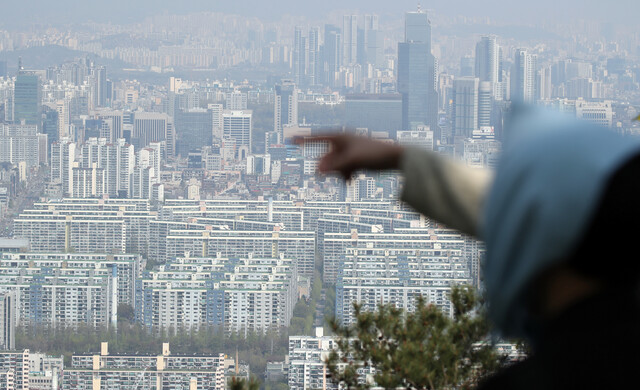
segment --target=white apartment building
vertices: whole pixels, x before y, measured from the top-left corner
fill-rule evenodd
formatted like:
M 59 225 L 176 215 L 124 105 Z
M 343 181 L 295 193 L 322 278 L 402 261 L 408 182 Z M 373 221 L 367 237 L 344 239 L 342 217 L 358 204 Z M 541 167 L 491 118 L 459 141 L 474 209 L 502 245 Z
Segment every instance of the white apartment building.
M 161 266 L 158 271 L 146 272 L 143 278 L 138 281 L 136 290 L 137 296 L 136 319 L 147 327 L 157 330 L 197 329 L 201 326 L 223 326 L 226 331 L 246 334 L 251 331 L 262 332 L 281 329 L 289 324 L 297 298 L 297 274 L 292 260 L 283 258 L 255 258 L 249 253 L 249 258 L 237 259 L 224 258 L 218 253 L 216 257 L 182 257 L 171 263 Z
M 0 162 L 6 162 L 17 165 L 20 162 L 25 162 L 28 168 L 38 167 L 42 163 L 47 163 L 47 136 L 37 132 L 37 125 L 14 125 L 0 124 Z
M 434 304 L 450 315 L 454 314 L 449 296 L 452 287 L 456 285 L 468 284 L 472 282 L 470 265 L 462 256 L 462 250 L 444 250 L 436 243 L 432 250 L 417 250 L 415 255 L 395 255 L 390 251 L 370 251 L 366 249 L 357 249 L 347 248 L 347 255 L 340 271 L 336 285 L 336 317 L 346 324 L 352 324 L 356 321 L 353 303 L 359 303 L 365 311 L 375 311 L 380 304 L 391 304 L 410 312 L 415 310 L 418 297 L 423 297 L 428 304 Z
M 164 343 L 161 355 L 141 355 L 137 354 L 115 355 L 109 353 L 107 343 L 102 343 L 100 354 L 76 355 L 72 356 L 71 368 L 64 370 L 61 389 L 85 390 L 104 389 L 134 390 L 141 389 L 157 390 L 172 389 L 207 390 L 226 390 L 224 363 L 225 358 L 223 353 L 202 356 L 171 354 L 168 343 Z

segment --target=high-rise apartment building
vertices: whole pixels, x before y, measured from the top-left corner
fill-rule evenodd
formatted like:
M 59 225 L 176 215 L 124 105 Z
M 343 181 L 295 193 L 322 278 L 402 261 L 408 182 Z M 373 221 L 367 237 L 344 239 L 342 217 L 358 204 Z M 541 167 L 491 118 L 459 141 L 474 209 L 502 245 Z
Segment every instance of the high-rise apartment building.
M 106 138 L 90 138 L 82 147 L 82 160 L 81 164 L 82 168 L 89 169 L 97 168 L 103 170 L 105 183 L 104 192 L 110 196 L 117 197 L 126 194 L 129 189 L 130 183 L 130 175 L 132 174 L 135 161 L 134 147 L 121 138 L 114 143 L 109 142 Z
M 222 115 L 224 108 L 222 104 L 209 104 L 207 109 L 211 112 L 212 120 L 212 141 L 214 140 L 218 141 L 222 140 L 223 136 L 223 126 Z
M 461 249 L 444 251 L 439 250 L 437 243 L 431 250 L 423 249 L 416 255 L 394 255 L 392 249 L 382 253 L 378 251 L 373 254 L 365 249 L 346 249 L 347 253 L 336 284 L 336 317 L 346 325 L 353 325 L 356 321 L 353 303 L 360 303 L 366 311 L 374 311 L 380 304 L 391 304 L 408 311 L 415 310 L 417 299 L 421 297 L 429 303 L 437 306 L 450 315 L 454 314 L 450 299 L 451 287 L 461 284 L 471 284 L 471 272 L 468 262 L 463 258 Z
M 309 86 L 320 85 L 321 83 L 320 76 L 321 70 L 320 47 L 320 29 L 317 27 L 312 27 L 309 31 L 307 42 L 307 47 L 308 51 L 307 58 L 307 74 L 306 81 Z
M 194 329 L 205 326 L 223 326 L 226 331 L 238 333 L 278 331 L 289 325 L 297 297 L 297 275 L 293 261 L 282 256 L 277 258 L 254 258 L 250 253 L 242 259 L 230 259 L 219 256 L 207 258 L 193 257 L 179 257 L 155 271 L 146 273 L 137 283 L 137 295 L 136 320 L 155 331 L 183 328 Z
M 0 291 L 0 350 L 15 350 L 15 334 L 18 321 L 16 294 L 14 292 Z
M 247 110 L 248 98 L 247 93 L 239 91 L 234 91 L 226 94 L 225 101 L 225 108 L 228 110 Z
M 65 194 L 71 194 L 73 186 L 73 170 L 76 159 L 76 143 L 69 140 L 67 137 L 56 142 L 52 143 L 50 160 L 51 168 L 50 181 L 59 183 L 62 187 L 62 192 Z
M 74 167 L 72 171 L 73 177 L 73 187 L 70 195 L 75 198 L 101 198 L 105 193 L 105 174 L 104 169 L 98 168 L 96 163 L 93 163 L 91 168 Z
M 6 125 L 0 124 L 0 162 L 5 162 L 13 164 L 24 162 L 28 168 L 38 167 L 41 163 L 44 164 L 47 162 L 47 136 L 37 132 L 37 125 Z
M 156 218 L 149 212 L 150 202 L 144 199 L 62 199 L 43 203 L 35 203 L 32 209 L 26 210 L 15 219 L 14 236 L 29 240 L 31 250 L 35 252 L 64 252 L 72 250 L 85 253 L 140 253 L 146 255 L 149 242 L 149 221 Z
M 514 63 L 511 75 L 511 100 L 514 101 L 526 103 L 533 103 L 536 99 L 536 85 L 537 63 L 537 55 L 531 54 L 525 49 L 517 49 L 515 52 Z

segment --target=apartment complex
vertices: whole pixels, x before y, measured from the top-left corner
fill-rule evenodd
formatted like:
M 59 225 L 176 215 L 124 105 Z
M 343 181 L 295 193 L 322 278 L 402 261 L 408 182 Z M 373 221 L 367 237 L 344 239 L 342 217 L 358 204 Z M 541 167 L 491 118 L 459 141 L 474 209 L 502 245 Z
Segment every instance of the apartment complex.
M 138 280 L 136 291 L 137 295 L 136 320 L 155 330 L 196 329 L 201 326 L 219 326 L 230 332 L 245 334 L 252 331 L 263 332 L 270 330 L 279 330 L 289 324 L 297 298 L 297 273 L 293 261 L 282 256 L 275 258 L 254 258 L 250 253 L 248 258 L 237 259 L 222 258 L 219 253 L 217 257 L 182 257 L 169 264 L 160 266 L 157 271 L 145 272 L 144 277 Z
M 78 390 L 111 389 L 116 388 L 122 390 L 147 389 L 154 389 L 225 390 L 224 354 L 198 356 L 180 355 L 171 354 L 168 343 L 164 343 L 161 355 L 115 355 L 109 354 L 108 343 L 102 343 L 100 354 L 72 355 L 71 367 L 64 371 L 61 389 Z

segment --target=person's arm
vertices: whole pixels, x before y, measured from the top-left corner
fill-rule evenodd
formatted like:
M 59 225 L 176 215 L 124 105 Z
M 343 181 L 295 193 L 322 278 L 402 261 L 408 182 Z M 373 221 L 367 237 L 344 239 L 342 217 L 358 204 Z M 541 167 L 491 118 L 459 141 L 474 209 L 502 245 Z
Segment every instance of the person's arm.
M 472 235 L 477 235 L 485 198 L 492 180 L 492 173 L 487 170 L 470 168 L 463 164 L 430 151 L 388 144 L 362 137 L 341 134 L 327 136 L 303 138 L 295 140 L 299 144 L 309 141 L 325 141 L 331 144 L 331 151 L 322 158 L 319 164 L 320 173 L 338 172 L 347 180 L 357 170 L 375 170 L 400 169 L 405 178 L 405 185 L 401 199 L 421 213 L 450 227 Z
M 401 199 L 421 213 L 450 227 L 477 237 L 485 199 L 492 181 L 493 176 L 491 170 L 470 168 L 461 162 L 439 155 L 433 152 L 412 148 L 405 148 L 400 161 L 400 168 L 405 179 L 404 187 Z

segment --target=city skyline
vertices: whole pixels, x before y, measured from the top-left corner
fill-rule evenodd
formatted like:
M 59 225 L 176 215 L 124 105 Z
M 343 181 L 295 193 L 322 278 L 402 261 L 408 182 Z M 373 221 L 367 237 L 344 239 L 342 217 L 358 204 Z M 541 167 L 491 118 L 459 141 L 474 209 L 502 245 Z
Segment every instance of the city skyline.
M 0 347 L 0 383 L 0 387 L 43 390 L 110 386 L 129 390 L 173 385 L 191 389 L 223 388 L 228 378 L 258 376 L 266 388 L 338 389 L 326 375 L 322 359 L 337 343 L 328 331 L 327 316 L 346 326 L 356 323 L 354 303 L 372 311 L 386 303 L 411 313 L 421 297 L 451 319 L 455 314 L 450 292 L 461 285 L 478 294 L 485 288 L 482 262 L 486 255 L 484 243 L 413 209 L 406 193 L 408 178 L 432 159 L 458 159 L 458 168 L 480 173 L 495 170 L 510 136 L 509 118 L 514 106 L 523 103 L 628 137 L 640 138 L 640 33 L 628 24 L 628 14 L 640 12 L 638 3 L 621 1 L 605 10 L 595 1 L 521 3 L 435 2 L 281 2 L 270 4 L 251 0 L 228 3 L 115 2 L 94 4 L 64 0 L 53 5 L 37 0 L 29 13 L 20 3 L 0 6 L 0 93 Z M 421 156 L 423 165 L 398 162 L 393 171 L 347 171 L 346 179 L 317 173 L 323 156 L 340 148 L 314 136 L 330 133 L 372 138 L 372 148 L 392 145 L 405 156 Z M 507 343 L 495 347 L 521 357 L 518 345 Z M 611 20 L 623 7 L 625 16 Z

